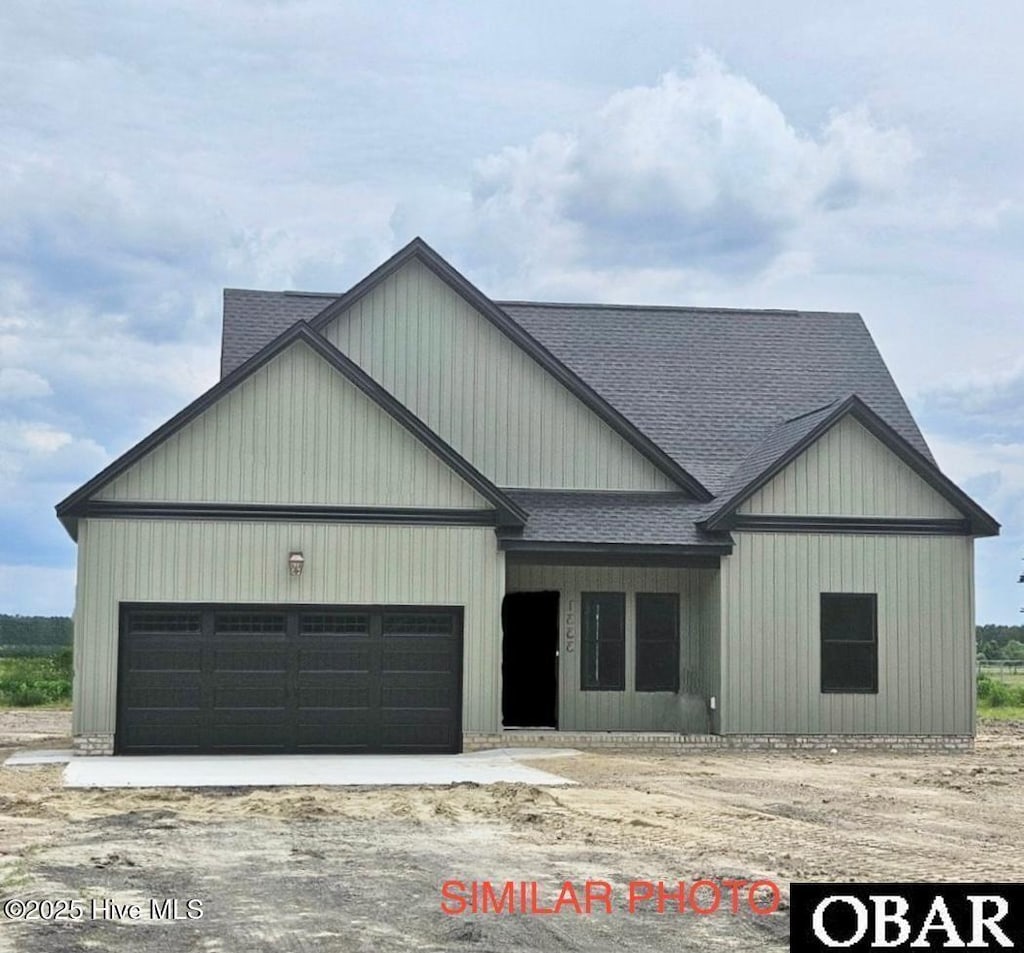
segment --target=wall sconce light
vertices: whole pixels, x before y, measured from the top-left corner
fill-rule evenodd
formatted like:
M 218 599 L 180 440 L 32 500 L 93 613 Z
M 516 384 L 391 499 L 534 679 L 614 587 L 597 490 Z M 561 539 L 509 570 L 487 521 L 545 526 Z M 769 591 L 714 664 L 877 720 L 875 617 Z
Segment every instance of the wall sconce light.
M 288 564 L 290 575 L 295 576 L 301 576 L 303 569 L 305 560 L 302 552 L 294 551 L 289 554 L 288 560 Z

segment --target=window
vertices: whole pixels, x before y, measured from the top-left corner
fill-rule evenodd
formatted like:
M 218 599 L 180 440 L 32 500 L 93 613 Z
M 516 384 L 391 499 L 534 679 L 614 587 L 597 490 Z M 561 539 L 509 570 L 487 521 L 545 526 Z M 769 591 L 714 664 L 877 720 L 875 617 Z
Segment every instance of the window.
M 637 593 L 636 598 L 636 662 L 635 685 L 636 691 L 658 691 L 677 692 L 679 688 L 679 596 L 674 593 Z
M 625 690 L 625 595 L 621 593 L 582 593 L 581 602 L 582 613 L 581 690 Z
M 821 691 L 828 693 L 874 693 L 878 691 L 877 666 L 877 594 L 822 593 L 820 606 L 821 626 Z

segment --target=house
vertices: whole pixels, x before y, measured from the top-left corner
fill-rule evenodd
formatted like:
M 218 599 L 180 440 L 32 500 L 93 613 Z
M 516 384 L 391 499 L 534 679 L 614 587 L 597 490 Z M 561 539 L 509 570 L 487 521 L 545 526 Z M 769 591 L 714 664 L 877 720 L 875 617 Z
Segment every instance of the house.
M 729 745 L 851 742 L 965 746 L 974 734 L 973 539 L 997 534 L 999 524 L 941 472 L 858 314 L 561 304 L 490 300 L 418 238 L 343 295 L 225 291 L 221 381 L 60 503 L 56 513 L 78 545 L 73 733 L 81 752 L 455 752 L 509 738 L 515 727 L 580 732 L 664 732 Z

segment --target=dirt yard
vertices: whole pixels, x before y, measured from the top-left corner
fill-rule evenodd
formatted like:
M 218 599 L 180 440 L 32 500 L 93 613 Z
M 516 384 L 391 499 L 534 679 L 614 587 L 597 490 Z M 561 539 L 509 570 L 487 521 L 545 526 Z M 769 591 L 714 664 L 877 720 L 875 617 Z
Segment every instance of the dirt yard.
M 629 881 L 772 878 L 786 891 L 791 880 L 1024 880 L 1024 854 L 1018 843 L 1024 824 L 1024 724 L 986 728 L 973 755 L 917 756 L 841 752 L 837 755 L 743 754 L 668 756 L 602 753 L 540 761 L 536 766 L 580 782 L 576 787 L 541 789 L 518 785 L 429 788 L 72 791 L 60 787 L 60 766 L 0 768 L 0 897 L 143 904 L 142 919 L 9 922 L 0 917 L 0 950 L 70 953 L 74 951 L 405 951 L 739 951 L 788 949 L 786 903 L 774 915 L 658 913 L 648 904 L 632 915 L 625 908 Z M 613 912 L 578 915 L 567 908 L 556 915 L 444 915 L 440 887 L 445 880 L 539 881 L 539 904 L 550 906 L 564 880 L 581 887 L 588 878 L 612 884 Z M 16 746 L 56 747 L 68 728 L 67 712 L 0 712 L 0 761 Z M 186 900 L 202 900 L 202 919 L 152 920 L 149 899 L 179 899 L 179 917 L 186 917 Z

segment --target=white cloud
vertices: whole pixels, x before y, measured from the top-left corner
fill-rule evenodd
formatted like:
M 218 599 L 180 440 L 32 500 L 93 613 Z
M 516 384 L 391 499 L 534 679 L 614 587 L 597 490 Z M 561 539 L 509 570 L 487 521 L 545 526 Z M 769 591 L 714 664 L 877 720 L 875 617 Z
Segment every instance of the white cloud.
M 714 57 L 703 53 L 686 76 L 668 72 L 655 87 L 635 87 L 615 93 L 595 115 L 583 120 L 575 130 L 543 134 L 526 146 L 510 147 L 478 163 L 474 196 L 483 236 L 503 253 L 541 271 L 588 264 L 602 268 L 681 266 L 733 273 L 753 273 L 769 265 L 781 251 L 784 238 L 805 218 L 884 199 L 902 186 L 916 154 L 908 132 L 877 127 L 863 106 L 835 114 L 816 136 L 799 131 L 787 119 L 780 106 L 749 80 L 728 70 Z
M 47 454 L 51 454 L 72 442 L 71 434 L 45 426 L 27 426 L 22 429 L 22 438 L 30 450 Z
M 48 381 L 42 376 L 31 371 L 20 368 L 1 368 L 0 373 L 0 399 L 27 399 L 52 395 L 52 389 Z

